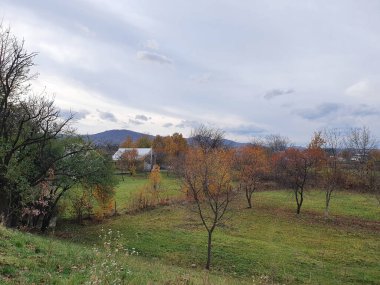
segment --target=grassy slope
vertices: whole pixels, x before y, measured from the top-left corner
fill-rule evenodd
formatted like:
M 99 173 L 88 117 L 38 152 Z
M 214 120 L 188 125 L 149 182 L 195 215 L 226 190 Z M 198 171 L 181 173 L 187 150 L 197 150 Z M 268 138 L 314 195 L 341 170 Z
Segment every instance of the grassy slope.
M 83 284 L 88 281 L 91 273 L 91 267 L 93 263 L 101 263 L 107 258 L 104 254 L 96 255 L 94 251 L 89 247 L 55 239 L 48 237 L 41 237 L 15 231 L 7 230 L 0 226 L 0 284 Z M 148 260 L 140 257 L 123 255 L 119 257 L 118 262 L 132 272 L 127 277 L 128 284 L 231 284 L 235 284 L 242 281 L 236 280 L 231 277 L 221 275 L 217 276 L 198 270 L 188 270 L 175 266 L 166 265 L 156 260 Z
M 284 191 L 256 192 L 253 210 L 245 209 L 244 199 L 235 203 L 232 218 L 226 226 L 217 230 L 214 237 L 213 274 L 210 278 L 213 284 L 238 284 L 264 276 L 270 281 L 295 284 L 379 284 L 380 276 L 380 210 L 374 198 L 367 195 L 336 193 L 331 203 L 332 219 L 326 221 L 323 217 L 323 192 L 315 191 L 307 193 L 301 217 L 294 215 L 294 203 L 292 194 Z M 186 279 L 190 278 L 193 284 L 205 284 L 202 268 L 205 261 L 206 243 L 206 235 L 196 216 L 183 205 L 172 205 L 133 215 L 123 215 L 106 221 L 100 225 L 79 226 L 68 223 L 61 224 L 58 234 L 71 240 L 64 242 L 0 229 L 0 274 L 11 277 L 10 283 L 79 284 L 89 277 L 89 268 L 93 262 L 100 262 L 105 256 L 95 257 L 91 247 L 95 244 L 101 244 L 98 235 L 102 228 L 119 230 L 124 234 L 123 243 L 135 248 L 141 253 L 142 257 L 128 257 L 125 261 L 132 272 L 132 284 L 173 284 L 187 284 Z M 146 177 L 128 178 L 119 184 L 116 197 L 118 207 L 127 207 L 131 196 L 147 183 Z M 163 189 L 170 189 L 163 195 L 174 196 L 179 195 L 179 183 L 175 179 L 163 177 Z M 197 269 L 191 269 L 195 263 Z
M 301 217 L 294 216 L 295 204 L 291 192 L 281 191 L 255 193 L 255 209 L 251 210 L 240 208 L 245 205 L 243 200 L 235 204 L 232 218 L 226 227 L 215 232 L 213 269 L 243 278 L 265 275 L 269 276 L 271 280 L 288 283 L 337 284 L 351 284 L 362 283 L 375 284 L 380 279 L 379 258 L 380 246 L 379 224 L 380 210 L 373 196 L 345 193 L 336 193 L 331 203 L 332 220 L 323 220 L 323 192 L 313 191 L 307 193 Z M 167 264 L 175 264 L 187 268 L 192 264 L 196 264 L 198 268 L 202 267 L 205 259 L 206 237 L 204 229 L 197 223 L 198 219 L 183 206 L 169 206 L 143 213 L 118 217 L 100 225 L 89 226 L 85 228 L 69 225 L 63 231 L 74 233 L 73 240 L 86 244 L 93 244 L 101 227 L 110 228 L 124 232 L 126 242 L 140 251 L 143 256 L 160 258 Z M 117 199 L 125 199 L 147 180 L 136 178 L 134 183 L 126 181 L 120 184 Z M 172 196 L 174 192 L 175 181 L 169 179 Z

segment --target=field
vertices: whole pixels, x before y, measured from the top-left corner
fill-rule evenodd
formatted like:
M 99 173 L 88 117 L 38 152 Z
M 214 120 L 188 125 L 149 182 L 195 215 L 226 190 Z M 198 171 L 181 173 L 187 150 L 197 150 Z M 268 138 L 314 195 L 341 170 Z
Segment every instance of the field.
M 0 265 L 8 264 L 1 274 L 10 275 L 9 283 L 18 280 L 33 280 L 37 285 L 39 278 L 44 278 L 46 284 L 62 283 L 75 284 L 89 276 L 89 267 L 93 260 L 101 260 L 104 256 L 94 256 L 92 249 L 94 245 L 101 247 L 102 242 L 99 238 L 102 229 L 122 232 L 120 240 L 122 244 L 139 252 L 139 256 L 129 256 L 124 260 L 132 272 L 128 277 L 131 282 L 137 284 L 380 284 L 380 208 L 375 198 L 370 195 L 340 192 L 335 193 L 331 202 L 331 215 L 329 220 L 323 217 L 324 193 L 317 190 L 307 191 L 300 217 L 295 214 L 295 203 L 291 191 L 262 191 L 254 194 L 254 209 L 247 209 L 243 198 L 237 197 L 232 206 L 231 217 L 223 227 L 217 229 L 214 235 L 212 269 L 210 277 L 202 270 L 206 257 L 206 232 L 194 212 L 189 210 L 189 205 L 185 203 L 162 206 L 146 211 L 120 215 L 106 220 L 101 223 L 89 223 L 83 227 L 68 220 L 61 222 L 55 233 L 56 237 L 47 239 L 2 230 L 2 235 L 15 235 L 10 239 L 2 239 Z M 148 182 L 145 176 L 135 178 L 127 177 L 119 183 L 116 196 L 118 211 L 122 212 L 129 207 L 131 197 Z M 174 197 L 181 195 L 179 182 L 175 179 L 164 175 L 161 190 L 163 196 Z M 79 263 L 87 265 L 81 271 L 76 269 Z M 43 263 L 47 271 L 37 270 Z M 70 257 L 70 252 L 76 253 L 76 258 Z M 48 261 L 43 258 L 44 254 L 49 256 Z M 20 268 L 28 268 L 20 273 Z M 36 246 L 40 249 L 36 255 Z M 211 281 L 205 281 L 209 277 Z
M 96 253 L 91 247 L 80 245 L 50 237 L 41 237 L 16 231 L 8 230 L 0 226 L 0 284 L 23 284 L 21 285 L 40 284 L 106 284 L 108 283 L 88 283 L 94 275 L 94 264 L 98 264 L 97 269 L 109 258 L 105 253 Z M 241 282 L 232 277 L 207 273 L 200 270 L 187 270 L 177 266 L 170 266 L 156 260 L 149 260 L 138 257 L 121 255 L 111 260 L 123 266 L 122 276 L 125 277 L 125 284 L 166 284 L 170 285 L 181 284 L 210 284 L 236 284 L 236 282 Z

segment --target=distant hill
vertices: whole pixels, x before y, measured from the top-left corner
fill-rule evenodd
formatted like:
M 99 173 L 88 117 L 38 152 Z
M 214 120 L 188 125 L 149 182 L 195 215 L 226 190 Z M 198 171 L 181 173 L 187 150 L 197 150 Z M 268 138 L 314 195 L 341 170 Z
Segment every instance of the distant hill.
M 83 135 L 84 138 L 87 138 L 94 143 L 98 145 L 108 144 L 119 145 L 129 136 L 135 141 L 136 140 L 143 136 L 147 136 L 152 139 L 155 137 L 155 136 L 142 133 L 129 130 L 108 130 L 106 131 L 89 135 Z M 243 144 L 245 143 L 236 142 L 231 140 L 225 139 L 224 141 L 225 145 L 232 147 L 237 147 L 245 145 Z
M 134 140 L 134 141 L 143 136 L 147 136 L 153 140 L 154 136 L 129 130 L 108 130 L 106 131 L 89 135 L 84 135 L 85 138 L 87 138 L 94 143 L 100 145 L 108 143 L 110 144 L 119 145 L 129 136 Z

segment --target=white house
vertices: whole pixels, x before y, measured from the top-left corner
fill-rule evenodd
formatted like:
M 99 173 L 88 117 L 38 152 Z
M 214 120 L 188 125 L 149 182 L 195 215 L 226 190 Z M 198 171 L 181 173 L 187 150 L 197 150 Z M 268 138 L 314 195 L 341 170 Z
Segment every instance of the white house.
M 122 154 L 127 151 L 136 150 L 137 152 L 137 156 L 138 160 L 144 161 L 144 170 L 149 171 L 151 170 L 153 161 L 153 153 L 152 148 L 119 148 L 112 157 L 112 161 L 117 161 L 121 159 Z

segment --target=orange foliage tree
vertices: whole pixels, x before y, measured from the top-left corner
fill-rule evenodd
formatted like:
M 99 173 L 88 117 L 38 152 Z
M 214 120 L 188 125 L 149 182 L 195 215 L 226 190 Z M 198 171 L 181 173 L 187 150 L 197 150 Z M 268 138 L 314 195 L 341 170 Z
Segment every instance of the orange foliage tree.
M 168 170 L 172 170 L 177 167 L 177 163 L 179 158 L 185 153 L 188 147 L 186 139 L 183 138 L 182 134 L 175 133 L 171 136 L 167 136 L 165 137 L 157 135 L 153 141 L 152 146 L 156 160 L 156 163 L 167 168 Z
M 149 175 L 149 180 L 152 187 L 154 191 L 158 191 L 161 183 L 161 179 L 160 168 L 158 165 L 154 165 Z
M 97 218 L 102 219 L 106 214 L 110 213 L 114 209 L 116 211 L 114 208 L 114 199 L 113 199 L 115 192 L 114 188 L 106 185 L 94 185 L 96 186 L 92 189 L 93 191 L 93 195 L 97 202 L 99 207 L 96 212 L 95 215 L 96 213 Z
M 127 137 L 120 145 L 121 148 L 134 148 L 135 146 L 135 145 L 131 136 L 127 136 Z
M 184 167 L 184 183 L 189 198 L 194 204 L 201 220 L 208 233 L 208 244 L 206 269 L 210 269 L 211 261 L 211 257 L 212 235 L 216 227 L 221 224 L 231 201 L 232 187 L 231 181 L 232 169 L 232 152 L 221 149 L 208 149 L 207 151 L 198 147 L 189 150 L 186 156 Z
M 124 172 L 129 171 L 131 176 L 135 176 L 136 174 L 137 165 L 138 159 L 138 153 L 136 149 L 132 149 L 130 150 L 126 150 L 121 156 L 118 162 L 119 165 Z
M 152 147 L 152 139 L 146 135 L 140 137 L 136 140 L 135 144 L 134 144 L 136 148 L 148 148 Z
M 263 181 L 268 174 L 269 170 L 268 156 L 266 151 L 263 147 L 255 146 L 245 146 L 236 152 L 235 162 L 238 173 L 239 187 L 240 191 L 244 191 L 248 204 L 248 208 L 252 208 L 252 196 L 254 192 L 262 186 Z

